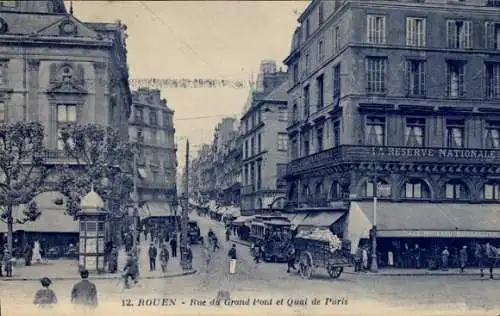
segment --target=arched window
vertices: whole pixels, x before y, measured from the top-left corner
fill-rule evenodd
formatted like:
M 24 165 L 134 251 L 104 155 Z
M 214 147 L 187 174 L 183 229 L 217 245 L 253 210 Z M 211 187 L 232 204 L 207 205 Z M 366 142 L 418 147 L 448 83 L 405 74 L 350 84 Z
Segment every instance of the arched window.
M 445 189 L 445 197 L 446 199 L 459 200 L 467 199 L 469 196 L 468 188 L 467 187 L 462 181 L 458 180 L 451 180 L 445 184 L 444 191 Z
M 429 199 L 430 197 L 430 189 L 427 184 L 423 181 L 419 179 L 412 179 L 408 181 L 404 183 L 404 184 L 401 188 L 400 196 L 403 198 L 410 199 Z
M 262 209 L 262 199 L 260 198 L 257 199 L 257 204 L 256 208 L 259 210 Z
M 374 190 L 373 179 L 369 179 L 364 183 L 363 188 L 362 195 L 365 197 L 373 197 Z M 389 185 L 386 180 L 381 179 L 377 179 L 377 187 L 383 186 L 387 186 Z M 381 192 L 381 190 L 380 189 L 377 193 L 378 198 L 379 197 L 385 197 L 390 195 L 390 192 Z
M 496 181 L 488 181 L 483 187 L 483 199 L 486 200 L 492 200 L 499 201 L 500 199 L 500 183 Z
M 335 181 L 334 181 L 331 186 L 330 191 L 330 199 L 334 201 L 339 200 L 343 198 L 343 194 L 342 189 L 339 182 Z

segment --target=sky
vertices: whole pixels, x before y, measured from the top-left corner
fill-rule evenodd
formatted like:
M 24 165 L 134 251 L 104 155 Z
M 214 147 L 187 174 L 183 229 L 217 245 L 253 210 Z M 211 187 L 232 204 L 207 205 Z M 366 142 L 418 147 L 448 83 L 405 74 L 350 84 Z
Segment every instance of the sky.
M 256 79 L 261 60 L 268 59 L 275 60 L 279 67 L 290 51 L 291 38 L 297 25 L 297 18 L 307 5 L 309 1 L 73 1 L 74 16 L 85 22 L 114 22 L 118 20 L 127 25 L 127 39 L 128 61 L 131 79 L 140 78 L 190 79 L 203 78 L 250 82 L 252 75 Z M 161 87 L 161 93 L 175 113 L 174 118 L 178 148 L 177 157 L 180 169 L 184 164 L 185 146 L 186 138 L 189 138 L 191 146 L 190 153 L 196 153 L 202 144 L 210 142 L 213 136 L 214 127 L 223 116 L 240 117 L 249 93 L 249 88 L 247 84 L 244 88 L 225 87 L 217 88 L 183 88 Z M 69 0 L 65 3 L 69 10 Z

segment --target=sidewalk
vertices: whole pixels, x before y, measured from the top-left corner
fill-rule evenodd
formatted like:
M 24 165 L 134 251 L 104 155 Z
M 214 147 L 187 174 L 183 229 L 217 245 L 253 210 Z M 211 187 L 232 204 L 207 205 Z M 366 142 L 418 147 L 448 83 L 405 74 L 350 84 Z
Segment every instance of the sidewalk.
M 13 277 L 9 278 L 6 277 L 0 278 L 0 281 L 26 281 L 39 280 L 41 277 L 46 276 L 53 280 L 76 280 L 80 279 L 78 271 L 78 260 L 58 259 L 56 260 L 48 260 L 42 264 L 34 264 L 28 267 L 24 265 L 24 260 L 18 260 L 13 270 Z M 179 262 L 180 257 L 173 258 L 170 256 L 166 273 L 162 273 L 159 258 L 157 258 L 156 267 L 157 271 L 149 271 L 149 265 L 148 250 L 149 244 L 143 241 L 140 246 L 139 257 L 139 268 L 140 278 L 145 279 L 151 279 L 168 278 L 188 275 L 196 273 L 196 270 L 183 271 Z M 99 274 L 90 272 L 90 279 L 117 279 L 121 277 L 121 272 L 125 264 L 127 256 L 124 249 L 120 249 L 118 257 L 118 272 L 113 274 L 109 273 L 105 273 Z

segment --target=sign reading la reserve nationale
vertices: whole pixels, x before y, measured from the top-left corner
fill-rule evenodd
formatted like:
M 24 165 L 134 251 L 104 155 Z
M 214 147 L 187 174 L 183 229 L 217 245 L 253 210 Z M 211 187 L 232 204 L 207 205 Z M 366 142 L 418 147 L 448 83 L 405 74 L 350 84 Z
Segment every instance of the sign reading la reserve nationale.
M 397 147 L 371 147 L 371 155 L 375 157 L 384 158 L 434 158 L 470 160 L 492 160 L 499 159 L 500 164 L 500 151 L 496 150 L 480 149 L 457 149 L 435 148 L 419 148 Z

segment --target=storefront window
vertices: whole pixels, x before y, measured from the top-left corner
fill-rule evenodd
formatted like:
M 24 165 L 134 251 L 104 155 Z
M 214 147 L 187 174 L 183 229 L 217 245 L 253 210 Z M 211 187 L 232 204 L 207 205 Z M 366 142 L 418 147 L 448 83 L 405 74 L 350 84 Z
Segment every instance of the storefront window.
M 500 200 L 500 184 L 495 182 L 489 182 L 491 183 L 486 183 L 483 188 L 483 198 L 486 200 Z
M 430 197 L 429 190 L 429 189 L 426 183 L 420 180 L 411 180 L 407 182 L 406 182 L 404 186 L 402 188 L 401 196 L 407 199 L 425 199 Z
M 467 199 L 468 197 L 468 192 L 467 188 L 464 183 L 463 183 L 459 181 L 451 181 L 445 184 L 445 198 L 448 199 L 452 199 L 456 200 L 463 199 Z

